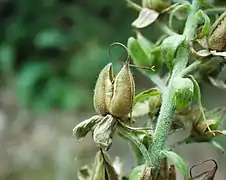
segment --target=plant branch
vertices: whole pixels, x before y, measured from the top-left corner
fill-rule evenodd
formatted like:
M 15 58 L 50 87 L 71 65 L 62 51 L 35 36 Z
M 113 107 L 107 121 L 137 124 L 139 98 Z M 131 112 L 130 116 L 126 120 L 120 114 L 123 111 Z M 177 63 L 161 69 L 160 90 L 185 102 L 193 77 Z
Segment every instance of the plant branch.
M 152 160 L 151 165 L 154 169 L 153 174 L 155 178 L 157 176 L 156 175 L 159 170 L 161 163 L 162 158 L 161 152 L 164 148 L 167 137 L 170 130 L 171 125 L 175 107 L 174 102 L 175 94 L 175 90 L 173 84 L 175 78 L 178 77 L 178 74 L 185 69 L 188 62 L 189 52 L 189 42 L 194 36 L 196 31 L 197 25 L 197 21 L 195 17 L 195 15 L 199 7 L 199 5 L 198 0 L 193 0 L 192 7 L 191 5 L 191 10 L 186 23 L 183 35 L 186 36 L 186 40 L 182 43 L 180 47 L 178 48 L 175 60 L 175 64 L 173 70 L 167 89 L 163 95 L 162 104 L 161 108 L 160 109 L 160 113 L 158 117 L 157 124 L 154 135 L 153 143 L 151 145 L 149 151 L 150 149 L 151 158 Z
M 135 144 L 142 154 L 146 165 L 151 165 L 151 156 L 149 154 L 147 149 L 146 148 L 142 143 L 139 138 L 134 135 L 135 134 L 129 131 L 129 130 L 124 128 L 121 124 L 118 124 L 117 129 L 121 136 L 125 138 L 130 140 L 131 141 Z
M 201 63 L 201 61 L 196 61 L 181 71 L 178 76 L 183 77 L 189 73 L 190 73 L 197 69 Z

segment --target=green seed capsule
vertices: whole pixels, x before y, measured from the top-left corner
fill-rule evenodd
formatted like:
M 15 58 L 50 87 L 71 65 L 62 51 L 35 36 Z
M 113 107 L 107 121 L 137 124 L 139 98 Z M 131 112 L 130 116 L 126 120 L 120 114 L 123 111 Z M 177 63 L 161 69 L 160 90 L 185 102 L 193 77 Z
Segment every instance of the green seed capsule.
M 110 62 L 109 64 L 105 66 L 103 70 L 101 71 L 97 80 L 94 92 L 93 103 L 94 101 L 94 107 L 96 111 L 102 115 L 104 115 L 108 114 L 107 106 L 111 105 L 110 104 L 111 99 L 113 95 L 113 74 L 112 65 Z
M 114 87 L 113 96 L 111 100 L 111 103 L 108 110 L 109 110 L 110 114 L 117 117 L 121 117 L 125 116 L 131 112 L 132 108 L 135 91 L 134 88 L 134 80 L 130 70 L 128 64 L 126 63 L 116 77 L 114 83 Z
M 226 51 L 226 13 L 223 13 L 217 20 L 214 24 L 210 33 L 208 40 L 208 44 L 210 49 L 218 51 Z

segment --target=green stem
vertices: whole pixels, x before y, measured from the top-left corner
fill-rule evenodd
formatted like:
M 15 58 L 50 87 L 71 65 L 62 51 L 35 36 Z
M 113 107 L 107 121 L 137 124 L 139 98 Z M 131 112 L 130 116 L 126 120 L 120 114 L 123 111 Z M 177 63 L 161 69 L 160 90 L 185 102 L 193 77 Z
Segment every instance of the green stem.
M 142 154 L 143 158 L 144 158 L 145 164 L 150 166 L 151 164 L 151 157 L 146 148 L 139 139 L 139 138 L 134 135 L 135 134 L 129 131 L 129 130 L 124 128 L 124 127 L 120 125 L 122 124 L 118 124 L 117 129 L 119 131 L 120 135 L 127 139 L 131 141 L 135 144 Z
M 198 20 L 195 15 L 196 15 L 196 13 L 199 8 L 199 3 L 198 1 L 200 0 L 193 0 L 193 5 L 192 3 L 191 11 L 186 22 L 184 31 L 183 35 L 184 35 L 189 39 L 187 40 L 192 40 L 192 39 L 195 35 L 197 26 L 198 24 Z
M 151 166 L 154 167 L 153 175 L 156 175 L 159 170 L 161 164 L 162 158 L 161 152 L 164 148 L 165 143 L 171 126 L 173 114 L 174 114 L 174 103 L 175 91 L 173 85 L 174 79 L 179 76 L 178 75 L 179 73 L 185 69 L 188 61 L 189 51 L 189 45 L 188 47 L 189 42 L 194 36 L 196 31 L 197 25 L 197 21 L 195 18 L 196 11 L 199 9 L 198 0 L 193 0 L 192 7 L 191 5 L 191 10 L 186 23 L 183 35 L 187 37 L 184 43 L 178 49 L 176 56 L 175 63 L 172 74 L 167 89 L 163 95 L 162 104 L 161 108 L 160 109 L 160 113 L 158 117 L 157 124 L 154 135 L 153 143 L 151 145 L 149 150 L 150 152 L 152 161 L 151 162 Z
M 210 9 L 206 9 L 205 12 L 208 13 L 216 14 L 217 12 L 221 13 L 225 11 L 226 7 L 225 6 L 223 7 L 215 7 Z
M 201 63 L 201 61 L 196 61 L 181 71 L 178 76 L 183 77 L 189 73 L 190 73 L 197 69 Z
M 165 33 L 168 35 L 171 35 L 169 36 L 173 35 L 178 34 L 171 29 L 165 24 L 159 21 L 156 21 L 156 25 Z
M 126 0 L 126 1 L 128 4 L 128 6 L 139 12 L 142 10 L 142 7 L 135 3 L 130 0 Z

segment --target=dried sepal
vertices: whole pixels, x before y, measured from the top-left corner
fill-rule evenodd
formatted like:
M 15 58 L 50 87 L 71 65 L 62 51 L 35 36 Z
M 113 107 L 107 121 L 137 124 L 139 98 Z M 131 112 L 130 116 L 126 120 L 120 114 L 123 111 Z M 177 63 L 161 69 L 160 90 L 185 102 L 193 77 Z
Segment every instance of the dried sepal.
M 97 147 L 107 150 L 109 149 L 112 143 L 113 134 L 114 134 L 117 123 L 117 121 L 110 115 L 106 115 L 96 126 L 93 132 L 93 139 Z
M 102 115 L 104 115 L 108 114 L 107 106 L 109 106 L 111 99 L 113 95 L 113 76 L 112 63 L 107 64 L 100 73 L 98 78 L 96 82 L 96 86 L 95 86 L 93 99 L 94 105 L 95 110 Z
M 113 167 L 113 166 L 110 161 L 107 154 L 101 150 L 101 151 L 98 152 L 95 158 L 94 169 L 93 168 L 92 180 L 118 180 L 118 176 Z
M 102 117 L 98 115 L 94 115 L 96 116 L 93 116 L 90 118 L 83 121 L 74 127 L 73 131 L 73 135 L 76 136 L 77 139 L 79 140 L 86 136 L 88 132 L 92 130 L 94 127 L 95 129 L 96 124 L 102 120 Z
M 135 93 L 134 80 L 131 72 L 129 68 L 128 63 L 125 63 L 123 67 L 116 77 L 114 83 L 114 88 L 113 95 L 109 109 L 110 114 L 117 117 L 122 117 L 127 115 L 131 112 L 133 104 L 134 95 Z

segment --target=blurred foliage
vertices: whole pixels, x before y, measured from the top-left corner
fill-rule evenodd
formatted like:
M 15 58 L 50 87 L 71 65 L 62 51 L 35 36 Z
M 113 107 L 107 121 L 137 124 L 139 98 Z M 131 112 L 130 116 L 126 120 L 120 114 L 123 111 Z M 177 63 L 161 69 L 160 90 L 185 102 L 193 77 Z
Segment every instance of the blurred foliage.
M 101 0 L 97 1 L 67 0 L 5 0 L 0 2 L 0 73 L 2 81 L 0 86 L 9 85 L 14 89 L 20 103 L 27 107 L 42 110 L 47 110 L 51 108 L 67 110 L 86 108 L 87 103 L 92 103 L 92 90 L 99 71 L 108 61 L 112 60 L 108 53 L 108 48 L 111 43 L 116 41 L 125 42 L 128 35 L 131 31 L 130 23 L 136 15 L 132 9 L 126 8 L 126 2 L 121 0 L 111 1 L 107 1 Z

